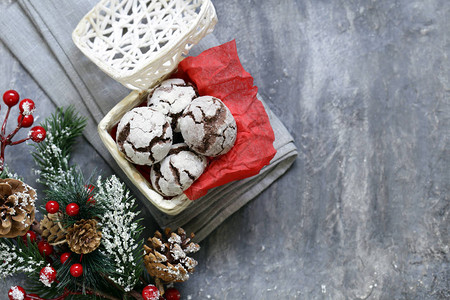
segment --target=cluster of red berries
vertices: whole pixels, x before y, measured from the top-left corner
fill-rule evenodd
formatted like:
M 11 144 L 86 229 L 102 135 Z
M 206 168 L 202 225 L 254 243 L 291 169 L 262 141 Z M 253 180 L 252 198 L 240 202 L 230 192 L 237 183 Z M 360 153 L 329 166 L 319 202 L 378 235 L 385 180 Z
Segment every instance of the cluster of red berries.
M 27 294 L 24 288 L 20 286 L 12 286 L 9 291 L 8 294 L 8 298 L 11 300 L 30 300 L 34 299 L 41 300 L 46 300 L 42 298 L 41 298 L 36 294 Z M 40 277 L 39 277 L 41 282 L 46 285 L 51 285 L 56 279 L 56 271 L 53 267 L 49 266 L 42 268 L 40 272 Z
M 53 254 L 54 250 L 52 245 L 51 245 L 46 241 L 43 240 L 38 243 L 38 248 L 41 254 L 47 256 Z M 76 203 L 69 203 L 65 208 L 65 213 L 69 216 L 73 217 L 79 215 L 80 206 Z M 50 214 L 55 214 L 60 212 L 60 204 L 56 201 L 51 200 L 46 203 L 45 207 L 46 211 Z M 83 269 L 82 264 L 78 263 L 73 263 L 70 268 L 70 274 L 74 277 L 80 277 L 83 273 Z M 24 242 L 27 242 L 27 237 L 29 237 L 31 241 L 36 241 L 36 235 L 33 231 L 29 231 L 23 237 Z M 60 259 L 61 264 L 63 264 L 68 260 L 71 255 L 70 251 L 65 253 L 61 254 Z M 92 194 L 87 201 L 88 203 L 95 204 L 95 201 Z M 85 187 L 91 194 L 95 187 L 91 185 Z M 56 270 L 55 272 L 55 279 L 56 277 Z
M 50 245 L 47 241 L 43 240 L 40 240 L 37 245 L 39 252 L 44 256 L 48 256 L 54 253 L 54 249 L 52 245 Z M 74 277 L 80 277 L 83 273 L 83 268 L 81 264 L 77 263 L 76 263 L 71 266 L 70 270 L 70 274 Z M 29 230 L 22 238 L 25 243 L 27 243 L 28 239 L 29 238 L 31 242 L 36 242 L 36 237 L 37 239 L 36 233 L 33 231 Z M 62 254 L 61 253 L 60 260 L 61 264 L 64 264 L 69 258 L 71 254 L 70 252 L 66 252 Z M 56 277 L 56 270 L 54 273 L 55 279 Z M 55 280 L 51 281 L 52 282 Z
M 59 212 L 60 211 L 60 207 L 58 202 L 52 200 L 47 202 L 45 207 L 46 211 L 50 214 L 54 214 Z M 73 217 L 79 214 L 80 206 L 76 203 L 69 203 L 65 208 L 65 210 L 66 214 Z M 94 197 L 93 192 L 95 188 L 93 185 L 87 185 L 85 186 L 89 194 L 90 192 L 89 197 L 87 201 L 90 205 L 95 205 L 95 201 Z
M 45 284 L 52 284 L 56 279 L 57 271 L 52 267 L 48 266 L 43 268 L 40 272 L 40 280 Z M 53 246 L 46 241 L 42 240 L 37 243 L 38 251 L 44 256 L 49 256 L 53 254 L 54 250 Z M 80 277 L 83 273 L 83 269 L 82 264 L 78 263 L 73 263 L 70 268 L 70 274 L 74 277 Z M 48 201 L 45 206 L 48 213 L 54 214 L 59 212 L 59 203 L 55 201 Z M 78 204 L 74 203 L 69 203 L 65 209 L 66 213 L 70 216 L 76 216 L 79 212 L 79 208 Z M 30 229 L 22 238 L 24 243 L 28 243 L 28 239 L 32 242 L 36 242 L 37 236 L 35 232 Z M 70 252 L 66 252 L 61 254 L 60 259 L 61 264 L 64 264 L 70 258 L 71 254 Z
M 21 128 L 26 128 L 31 127 L 34 121 L 33 113 L 35 109 L 35 103 L 30 99 L 24 99 L 19 103 L 20 98 L 18 93 L 14 90 L 8 90 L 3 95 L 3 100 L 8 108 L 6 114 L 0 133 L 0 171 L 3 171 L 4 159 L 4 150 L 7 145 L 16 145 L 24 142 L 30 139 L 37 143 L 42 142 L 46 136 L 46 130 L 40 126 L 34 126 L 30 131 L 28 137 L 14 142 L 12 142 L 12 139 Z M 17 121 L 18 123 L 16 129 L 8 135 L 5 133 L 7 121 L 11 110 L 18 103 L 20 112 Z
M 75 203 L 70 203 L 66 206 L 65 210 L 66 214 L 70 216 L 74 216 L 78 215 L 79 211 L 79 205 Z M 55 214 L 55 213 L 59 212 L 59 203 L 55 201 L 48 201 L 45 207 L 47 212 L 51 214 Z
M 59 202 L 51 200 L 47 202 L 45 207 L 47 212 L 51 214 L 59 213 Z M 70 203 L 65 207 L 66 214 L 70 216 L 74 216 L 78 215 L 79 211 L 79 205 L 75 203 Z M 70 270 L 70 274 L 74 277 L 80 277 L 83 273 L 83 268 L 80 263 L 76 263 L 71 266 Z M 47 255 L 46 249 L 51 252 L 47 254 L 53 253 L 53 247 L 46 242 L 41 242 L 37 245 L 40 252 Z M 60 260 L 63 265 L 67 261 L 71 254 L 70 252 L 66 252 L 61 255 Z
M 165 290 L 164 296 L 161 296 L 159 291 L 157 287 L 155 285 L 149 284 L 143 289 L 142 293 L 142 297 L 146 300 L 180 300 L 181 296 L 179 291 L 175 288 L 172 287 Z
M 11 108 L 19 103 L 19 107 L 20 113 L 18 117 L 18 127 L 22 127 L 27 128 L 31 127 L 34 121 L 33 113 L 35 109 L 35 105 L 32 99 L 24 99 L 19 102 L 20 98 L 18 92 L 14 90 L 7 90 L 3 95 L 3 101 L 8 107 L 7 117 L 5 118 L 5 122 L 9 114 L 9 111 Z M 44 140 L 46 135 L 46 132 L 44 128 L 40 126 L 36 126 L 31 129 L 30 133 L 30 137 L 33 141 L 38 143 Z

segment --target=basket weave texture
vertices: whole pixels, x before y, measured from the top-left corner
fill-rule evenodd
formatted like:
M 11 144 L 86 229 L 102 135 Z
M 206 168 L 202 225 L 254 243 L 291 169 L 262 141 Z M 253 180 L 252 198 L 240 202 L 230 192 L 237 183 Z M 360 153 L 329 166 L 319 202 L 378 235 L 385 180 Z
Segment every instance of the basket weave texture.
M 213 30 L 217 20 L 215 10 L 210 0 L 103 0 L 96 5 L 78 24 L 72 35 L 73 40 L 77 47 L 101 69 L 110 76 L 130 89 L 145 90 L 159 80 L 176 69 L 179 62 L 198 41 Z

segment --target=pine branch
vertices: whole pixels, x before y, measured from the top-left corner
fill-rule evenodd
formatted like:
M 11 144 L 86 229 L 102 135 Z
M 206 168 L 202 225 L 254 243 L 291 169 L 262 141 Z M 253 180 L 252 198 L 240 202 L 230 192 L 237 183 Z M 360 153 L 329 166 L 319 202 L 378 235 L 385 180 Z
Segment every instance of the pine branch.
M 64 299 L 121 299 L 122 292 L 109 284 L 103 274 L 110 274 L 114 271 L 110 260 L 98 249 L 93 252 L 82 256 L 74 253 L 72 253 L 69 259 L 62 265 L 57 257 L 53 259 L 52 266 L 56 269 L 58 282 L 51 283 L 51 286 L 45 286 L 39 279 L 39 271 L 30 274 L 28 284 L 27 291 L 38 294 L 42 297 L 50 299 L 61 297 L 65 295 Z M 76 278 L 70 274 L 70 267 L 76 263 L 81 263 L 83 267 L 83 276 Z
M 37 247 L 36 243 L 30 241 L 29 237 L 26 245 L 21 238 L 17 238 L 14 242 L 12 239 L 0 238 L 0 278 L 4 278 L 20 273 L 25 273 L 30 276 L 34 274 L 39 274 L 40 270 L 46 265 L 46 261 L 41 255 Z
M 104 291 L 105 289 L 110 293 L 114 293 L 114 287 L 110 287 L 106 279 L 101 274 L 110 274 L 114 272 L 112 263 L 108 257 L 99 249 L 98 249 L 90 253 L 82 256 L 73 253 L 65 264 L 55 263 L 59 277 L 58 275 L 59 280 L 58 287 L 66 289 L 70 291 L 77 291 L 81 290 L 85 294 L 89 291 Z M 81 263 L 83 267 L 83 276 L 76 278 L 70 275 L 70 266 L 75 263 Z
M 19 174 L 14 173 L 8 168 L 6 164 L 5 164 L 3 169 L 0 174 L 0 179 L 4 179 L 9 178 L 16 179 L 22 181 L 23 181 L 23 178 L 18 175 Z
M 136 219 L 138 212 L 136 212 L 135 200 L 131 198 L 123 183 L 121 183 L 117 177 L 112 176 L 103 182 L 99 177 L 97 184 L 98 190 L 95 196 L 97 203 L 102 203 L 107 207 L 106 211 L 101 220 L 102 230 L 102 243 L 106 249 L 105 253 L 110 257 L 116 271 L 113 275 L 109 276 L 111 280 L 124 289 L 125 292 L 130 292 L 139 280 L 143 270 L 142 258 L 143 240 L 139 238 L 143 228 L 140 224 L 140 220 Z
M 86 296 L 74 295 L 80 293 L 89 295 L 90 299 L 100 299 L 106 297 L 112 299 L 128 299 L 136 293 L 132 291 L 143 271 L 142 255 L 143 241 L 139 239 L 143 228 L 140 224 L 140 220 L 136 220 L 137 215 L 135 201 L 130 196 L 124 185 L 114 175 L 103 182 L 99 176 L 96 182 L 97 188 L 91 189 L 93 175 L 85 181 L 81 171 L 69 163 L 72 148 L 76 138 L 80 136 L 85 125 L 85 119 L 78 116 L 72 107 L 65 109 L 58 109 L 56 113 L 46 120 L 42 125 L 47 131 L 47 137 L 45 141 L 35 145 L 35 151 L 33 157 L 37 164 L 41 168 L 39 181 L 47 186 L 47 198 L 58 202 L 62 210 L 70 203 L 77 203 L 79 207 L 79 213 L 75 216 L 63 215 L 61 222 L 64 227 L 69 227 L 79 220 L 84 219 L 98 219 L 102 234 L 102 240 L 99 248 L 92 252 L 81 256 L 73 253 L 65 264 L 61 264 L 56 257 L 51 265 L 57 270 L 58 283 L 46 288 L 37 280 L 33 280 L 32 290 L 39 294 L 49 298 L 63 295 L 69 292 L 67 299 L 81 299 Z M 79 262 L 83 265 L 83 275 L 77 279 L 70 275 L 70 265 Z
M 90 190 L 88 186 L 92 186 L 93 182 L 92 178 L 96 176 L 92 175 L 86 181 L 82 173 L 79 169 L 73 168 L 70 171 L 71 184 L 56 184 L 52 186 L 52 188 L 46 191 L 46 198 L 53 200 L 58 202 L 61 208 L 65 208 L 69 203 L 76 203 L 79 207 L 79 213 L 75 216 L 68 216 L 65 213 L 63 219 L 59 220 L 65 229 L 82 219 L 99 219 L 105 212 L 107 208 L 100 202 L 90 200 L 96 190 Z
M 46 139 L 40 143 L 34 144 L 35 150 L 32 155 L 36 163 L 40 168 L 40 177 L 38 181 L 50 188 L 55 184 L 71 184 L 72 181 L 69 163 L 72 147 L 76 141 L 76 138 L 80 136 L 86 124 L 86 119 L 78 115 L 73 106 L 66 108 L 59 108 L 51 117 L 46 119 L 41 125 L 46 129 L 47 133 Z

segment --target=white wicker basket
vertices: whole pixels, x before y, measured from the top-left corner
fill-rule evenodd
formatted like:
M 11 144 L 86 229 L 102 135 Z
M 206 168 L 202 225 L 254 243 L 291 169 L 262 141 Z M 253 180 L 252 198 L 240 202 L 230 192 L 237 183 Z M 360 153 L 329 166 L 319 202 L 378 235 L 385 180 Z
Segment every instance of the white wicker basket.
M 112 109 L 98 125 L 99 136 L 108 150 L 121 168 L 129 178 L 155 207 L 170 215 L 176 215 L 189 206 L 192 202 L 183 194 L 166 201 L 161 195 L 154 191 L 151 185 L 125 157 L 118 149 L 116 143 L 110 134 L 111 130 L 120 120 L 124 114 L 144 101 L 148 89 L 152 88 L 176 70 L 178 64 L 188 52 L 192 46 L 207 34 L 211 32 L 217 22 L 215 10 L 210 0 L 102 0 L 81 20 L 72 34 L 73 40 L 82 52 L 107 74 L 127 87 L 136 90 L 132 92 Z
M 160 194 L 155 191 L 151 185 L 136 168 L 136 167 L 127 160 L 122 152 L 120 152 L 115 141 L 109 133 L 113 128 L 121 119 L 124 114 L 140 104 L 147 98 L 148 92 L 143 92 L 133 91 L 110 111 L 99 124 L 98 127 L 99 134 L 102 141 L 120 167 L 128 177 L 132 183 L 136 186 L 151 203 L 161 211 L 170 215 L 176 215 L 188 207 L 192 202 L 183 194 L 180 195 L 169 200 L 164 199 Z
M 217 21 L 214 5 L 208 0 L 102 0 L 82 19 L 73 32 L 72 37 L 77 47 L 101 69 L 107 74 L 130 89 L 144 90 L 151 86 L 157 80 L 176 69 L 178 64 L 195 43 L 212 31 Z

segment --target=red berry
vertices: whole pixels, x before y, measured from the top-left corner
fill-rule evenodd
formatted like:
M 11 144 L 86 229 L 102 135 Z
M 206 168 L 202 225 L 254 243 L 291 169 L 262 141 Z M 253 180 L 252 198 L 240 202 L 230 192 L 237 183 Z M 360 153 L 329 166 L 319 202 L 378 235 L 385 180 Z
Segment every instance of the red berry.
M 45 266 L 47 267 L 42 268 L 40 272 L 40 276 L 39 279 L 42 283 L 48 287 L 50 287 L 52 283 L 56 280 L 56 275 L 57 275 L 56 271 L 53 267 L 49 266 Z
M 34 121 L 34 117 L 32 115 L 28 115 L 22 116 L 24 115 L 19 115 L 18 118 L 18 124 L 21 124 L 21 127 L 27 128 L 32 126 L 30 125 L 32 125 Z
M 34 102 L 30 99 L 23 99 L 19 104 L 19 109 L 21 114 L 24 115 L 30 115 L 34 112 L 35 106 Z
M 43 127 L 39 126 L 34 126 L 30 131 L 30 136 L 33 141 L 37 143 L 41 142 L 45 139 L 46 135 L 46 131 Z
M 60 258 L 61 265 L 62 264 L 63 264 L 68 260 L 71 255 L 71 253 L 70 252 L 66 252 L 62 254 Z
M 169 288 L 166 290 L 164 295 L 166 300 L 180 300 L 181 296 L 179 291 L 175 288 L 171 287 L 173 288 Z
M 9 107 L 15 106 L 18 102 L 20 98 L 19 99 L 19 94 L 14 90 L 7 90 L 3 95 L 3 100 L 5 104 Z
M 8 294 L 8 298 L 11 300 L 20 300 L 25 298 L 26 297 L 26 293 L 24 289 L 20 286 L 12 286 L 9 291 Z
M 70 274 L 74 277 L 80 277 L 83 273 L 83 268 L 81 264 L 77 263 L 78 264 L 73 264 L 70 268 Z
M 38 244 L 38 249 L 42 256 L 43 255 L 47 255 L 47 256 L 52 254 L 53 252 L 53 246 L 48 243 L 49 242 L 44 241 L 40 241 Z
M 58 212 L 59 210 L 59 203 L 55 201 L 48 201 L 45 206 L 47 212 L 51 214 L 54 214 Z
M 29 229 L 23 237 L 22 235 L 22 238 L 25 244 L 26 244 L 28 240 L 27 241 L 27 237 L 29 237 L 31 242 L 35 242 L 36 240 L 36 233 L 30 230 Z
M 142 296 L 144 299 L 145 300 L 159 300 L 160 294 L 159 290 L 158 289 L 155 285 L 149 284 L 144 288 L 142 292 Z
M 65 210 L 66 210 L 67 215 L 72 216 L 76 216 L 79 212 L 79 208 L 78 204 L 74 203 L 71 203 L 67 205 Z

